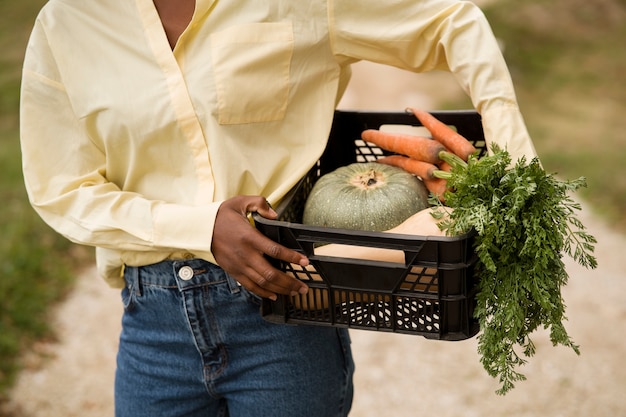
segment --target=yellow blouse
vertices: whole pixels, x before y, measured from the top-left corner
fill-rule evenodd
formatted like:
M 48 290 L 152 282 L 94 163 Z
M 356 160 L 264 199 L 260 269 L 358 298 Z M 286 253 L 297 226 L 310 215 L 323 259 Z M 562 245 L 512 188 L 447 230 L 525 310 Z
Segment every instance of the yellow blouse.
M 24 61 L 21 110 L 21 136 L 25 182 L 32 205 L 50 226 L 74 242 L 96 247 L 98 270 L 111 286 L 121 287 L 123 265 L 145 265 L 171 257 L 196 256 L 215 262 L 210 250 L 214 221 L 220 202 L 238 194 L 265 195 L 271 203 L 279 200 L 317 160 L 325 146 L 335 107 L 349 79 L 349 65 L 359 60 L 369 60 L 418 72 L 435 69 L 452 71 L 483 117 L 487 139 L 507 147 L 514 156 L 536 156 L 520 114 L 508 71 L 485 17 L 473 3 L 448 0 L 359 0 L 222 2 L 215 0 L 198 0 L 192 21 L 172 52 L 152 0 L 51 0 L 45 5 L 35 23 Z

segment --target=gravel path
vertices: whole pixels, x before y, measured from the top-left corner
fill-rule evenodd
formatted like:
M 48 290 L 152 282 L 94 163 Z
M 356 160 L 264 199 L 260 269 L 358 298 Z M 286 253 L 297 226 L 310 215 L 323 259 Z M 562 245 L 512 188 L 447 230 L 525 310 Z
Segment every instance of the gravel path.
M 352 331 L 354 356 L 357 364 L 355 400 L 351 417 L 438 415 L 461 417 L 484 416 L 601 417 L 626 415 L 626 402 L 623 391 L 626 386 L 626 367 L 622 366 L 625 355 L 626 313 L 624 271 L 621 257 L 626 250 L 626 237 L 615 233 L 585 209 L 580 217 L 599 242 L 595 251 L 600 267 L 590 272 L 569 261 L 570 284 L 564 290 L 568 316 L 567 331 L 581 347 L 581 357 L 562 347 L 553 348 L 545 332 L 537 332 L 534 338 L 538 352 L 521 371 L 529 378 L 505 397 L 495 395 L 498 384 L 483 371 L 476 350 L 476 339 L 459 342 L 431 341 L 420 337 L 361 331 Z M 80 277 L 75 290 L 52 316 L 61 341 L 55 344 L 39 343 L 26 358 L 28 366 L 19 379 L 5 414 L 26 417 L 95 417 L 112 416 L 113 380 L 121 308 L 117 291 L 110 290 L 95 275 L 94 269 L 87 269 Z M 416 81 L 375 66 L 358 66 L 352 87 L 342 105 L 346 108 L 398 110 L 397 103 L 408 103 L 425 108 L 436 108 L 434 104 L 454 97 L 460 93 L 446 73 L 423 76 Z M 392 81 L 374 86 L 368 85 L 372 79 Z

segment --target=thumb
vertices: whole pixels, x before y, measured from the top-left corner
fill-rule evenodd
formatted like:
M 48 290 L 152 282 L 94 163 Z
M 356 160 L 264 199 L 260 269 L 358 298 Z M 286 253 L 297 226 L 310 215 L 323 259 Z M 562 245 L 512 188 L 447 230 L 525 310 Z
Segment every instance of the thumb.
M 250 207 L 250 211 L 256 211 L 260 215 L 265 218 L 272 219 L 270 220 L 277 219 L 278 215 L 275 210 L 271 207 L 270 203 L 265 199 L 261 199 L 259 203 L 255 205 Z

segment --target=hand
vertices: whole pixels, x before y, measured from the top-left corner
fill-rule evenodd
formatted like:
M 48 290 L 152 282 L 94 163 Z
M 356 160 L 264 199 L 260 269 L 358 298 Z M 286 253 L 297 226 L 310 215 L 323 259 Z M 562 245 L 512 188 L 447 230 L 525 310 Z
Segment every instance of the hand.
M 273 267 L 264 256 L 265 255 L 287 262 L 307 266 L 309 261 L 306 256 L 280 245 L 266 237 L 251 225 L 247 217 L 247 213 L 256 212 L 267 219 L 275 219 L 277 215 L 264 198 L 259 196 L 237 196 L 223 202 L 219 208 L 215 222 L 212 243 L 212 252 L 218 264 L 228 273 L 246 288 L 257 295 L 275 300 L 278 294 L 293 295 L 300 293 L 305 295 L 308 291 L 308 287 L 300 281 Z

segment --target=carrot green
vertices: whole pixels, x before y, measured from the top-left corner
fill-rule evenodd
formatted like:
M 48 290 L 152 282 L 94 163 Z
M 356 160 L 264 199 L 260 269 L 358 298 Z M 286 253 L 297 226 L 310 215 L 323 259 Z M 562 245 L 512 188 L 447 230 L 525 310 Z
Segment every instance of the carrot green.
M 572 348 L 579 355 L 579 348 L 568 335 L 563 323 L 566 319 L 561 287 L 567 284 L 568 276 L 562 259 L 566 254 L 586 268 L 596 268 L 597 262 L 593 255 L 595 240 L 576 216 L 581 207 L 572 199 L 571 193 L 586 185 L 584 177 L 571 181 L 563 181 L 545 172 L 537 157 L 529 162 L 523 157 L 512 166 L 510 155 L 504 150 L 493 147 L 492 154 L 481 158 L 470 156 L 467 163 L 449 153 L 441 156 L 453 166 L 450 172 L 436 171 L 436 175 L 447 178 L 450 190 L 445 193 L 446 206 L 451 207 L 449 218 L 441 223 L 441 228 L 449 235 L 463 234 L 472 229 L 476 231 L 475 248 L 478 258 L 476 269 L 479 285 L 475 314 L 480 324 L 481 331 L 478 337 L 478 351 L 482 365 L 491 376 L 499 378 L 500 387 L 496 393 L 504 395 L 514 387 L 514 382 L 526 379 L 518 370 L 535 352 L 535 346 L 530 337 L 531 333 L 540 327 L 549 328 L 551 343 Z M 442 204 L 436 199 L 431 197 L 431 204 Z

